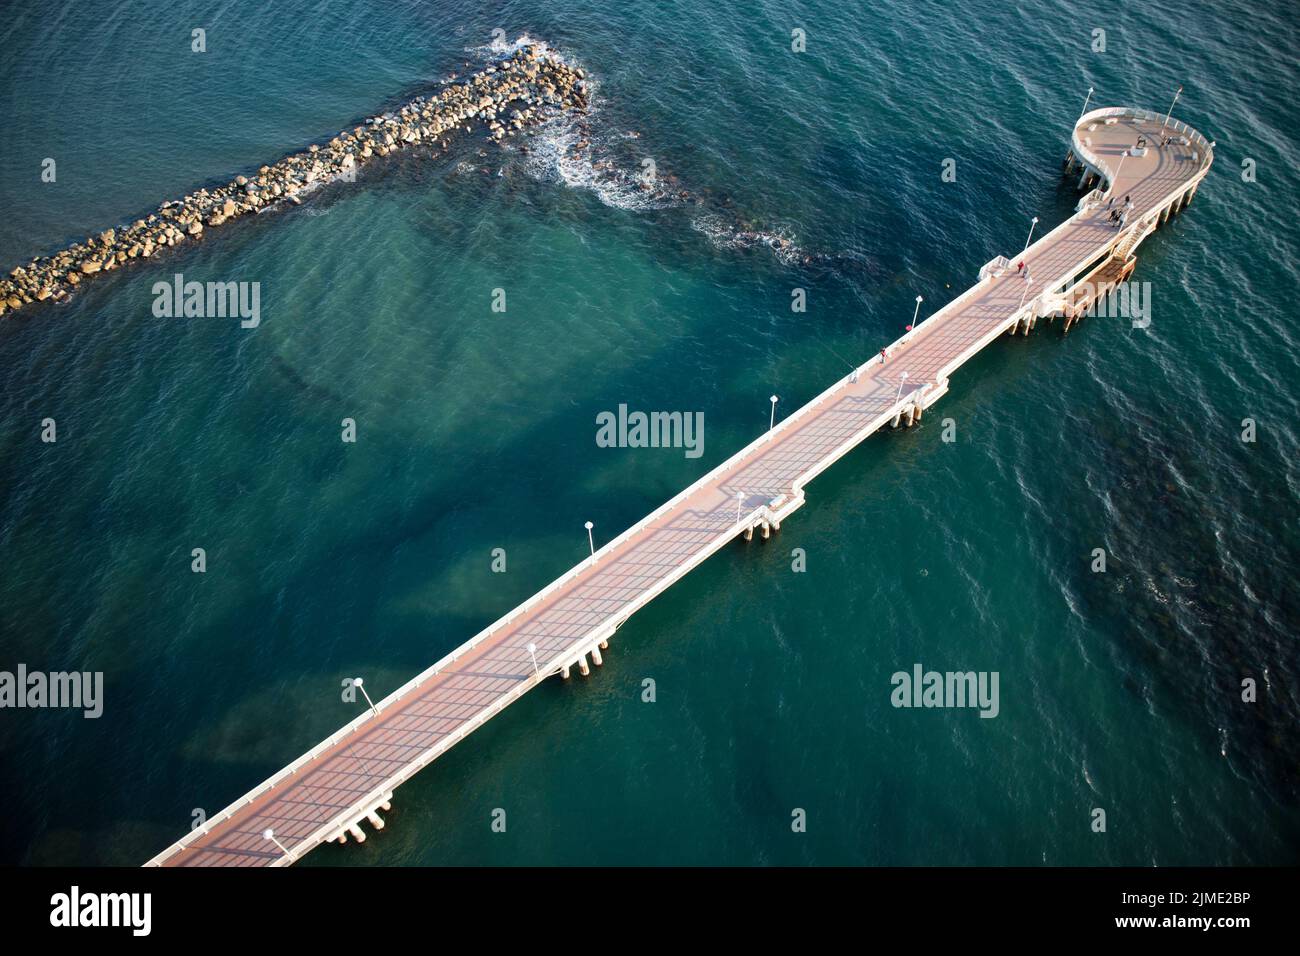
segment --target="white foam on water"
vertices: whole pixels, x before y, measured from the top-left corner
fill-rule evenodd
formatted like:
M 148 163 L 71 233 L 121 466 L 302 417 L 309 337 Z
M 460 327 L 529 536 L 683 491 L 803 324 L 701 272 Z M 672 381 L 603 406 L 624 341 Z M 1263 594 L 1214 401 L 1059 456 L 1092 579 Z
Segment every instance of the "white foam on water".
M 680 202 L 657 182 L 646 185 L 639 169 L 626 168 L 613 159 L 599 137 L 590 129 L 589 122 L 595 110 L 594 104 L 582 120 L 569 116 L 560 116 L 538 128 L 529 140 L 529 152 L 525 165 L 527 173 L 540 181 L 557 182 L 569 187 L 591 190 L 604 204 L 617 208 L 640 211 L 670 207 Z
M 534 38 L 524 32 L 513 43 L 494 38 L 491 43 L 463 48 L 464 52 L 488 61 L 504 60 L 526 47 L 533 47 L 539 55 L 565 64 L 575 68 L 582 68 L 583 64 L 571 54 L 563 53 L 553 48 L 544 40 Z
M 716 213 L 703 213 L 691 219 L 691 226 L 704 235 L 719 249 L 748 249 L 764 246 L 770 249 L 779 261 L 786 265 L 794 265 L 807 260 L 807 254 L 782 230 L 741 229 L 735 222 Z
M 506 57 L 528 46 L 533 46 L 541 53 L 551 53 L 549 46 L 546 41 L 533 38 L 525 32 L 512 42 L 505 41 L 498 37 L 494 37 L 490 43 L 463 48 L 465 52 L 487 57 Z
M 612 143 L 640 140 L 640 131 L 597 132 L 593 127 L 599 112 L 599 85 L 590 72 L 586 71 L 588 109 L 582 116 L 559 115 L 534 130 L 528 139 L 529 151 L 523 167 L 536 180 L 592 191 L 604 205 L 637 212 L 683 205 L 676 186 L 668 186 L 660 178 L 647 182 L 640 167 L 630 167 L 613 155 Z M 717 213 L 706 213 L 692 219 L 691 226 L 708 237 L 716 247 L 730 250 L 766 246 L 785 266 L 805 262 L 809 256 L 782 230 L 745 230 Z M 511 43 L 497 38 L 488 44 L 465 48 L 466 52 L 489 59 L 505 58 L 529 45 L 542 55 L 552 57 L 578 69 L 583 65 L 573 56 L 559 53 L 545 42 L 524 33 Z

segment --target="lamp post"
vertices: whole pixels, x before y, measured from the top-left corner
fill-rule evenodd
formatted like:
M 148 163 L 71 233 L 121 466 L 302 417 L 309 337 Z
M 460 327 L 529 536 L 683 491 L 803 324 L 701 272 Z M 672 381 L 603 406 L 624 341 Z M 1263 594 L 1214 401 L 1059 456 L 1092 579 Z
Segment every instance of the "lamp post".
M 1022 251 L 1022 257 L 1026 252 L 1034 231 L 1034 230 L 1039 220 L 1036 216 L 1031 219 L 1031 228 L 1027 237 L 1024 248 Z
M 904 371 L 901 374 L 900 382 L 896 396 L 895 404 L 896 406 L 901 398 L 901 392 L 908 377 L 908 372 Z
M 536 676 L 539 676 L 539 669 L 535 655 L 536 649 L 536 644 L 531 642 L 527 645 L 527 649 L 530 655 Z
M 285 846 L 275 837 L 273 829 L 267 828 L 263 833 L 264 839 L 275 843 L 276 846 L 283 852 L 286 857 L 290 856 L 289 852 Z
M 353 679 L 354 686 L 361 690 L 365 698 L 373 713 L 377 716 L 378 712 L 373 702 L 369 696 L 363 685 L 363 680 L 360 676 Z
M 771 409 L 769 428 L 770 432 L 774 427 L 774 423 L 775 409 L 778 402 L 778 396 L 774 394 L 770 397 Z
M 1130 154 L 1130 150 L 1126 149 L 1121 153 L 1114 178 L 1112 181 L 1109 193 L 1113 193 L 1116 191 L 1120 174 L 1125 160 Z
M 1183 88 L 1180 84 L 1175 94 L 1169 110 L 1163 123 L 1161 133 L 1163 138 L 1164 132 L 1172 113 L 1172 110 L 1176 104 L 1178 98 L 1182 91 Z
M 1019 312 L 1020 308 L 1022 308 L 1030 286 L 1031 278 L 1027 270 L 1026 275 L 1026 283 L 1024 291 L 1022 293 L 1022 297 L 1016 311 Z
M 589 540 L 589 546 L 592 558 L 594 558 L 594 538 L 592 532 L 594 525 L 592 521 L 587 521 L 584 526 L 588 532 Z
M 736 497 L 737 499 L 737 512 L 736 523 L 739 524 L 741 517 L 741 512 L 744 495 L 743 491 L 737 491 Z
M 1090 99 L 1094 92 L 1094 88 L 1090 86 L 1088 89 L 1087 96 L 1082 110 L 1080 114 L 1080 119 L 1086 114 L 1088 105 L 1090 101 Z
M 906 328 L 909 333 L 916 327 L 920 306 L 923 300 L 923 296 L 917 295 L 915 301 L 916 305 L 915 306 L 913 320 Z

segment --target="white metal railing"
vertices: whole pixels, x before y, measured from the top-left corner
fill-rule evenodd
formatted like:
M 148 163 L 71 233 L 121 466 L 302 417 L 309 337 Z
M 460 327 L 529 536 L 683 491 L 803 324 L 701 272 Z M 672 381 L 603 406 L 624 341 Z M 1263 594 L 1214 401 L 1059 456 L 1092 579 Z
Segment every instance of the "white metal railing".
M 1100 175 L 1110 181 L 1113 175 L 1102 158 L 1083 142 L 1081 133 L 1089 131 L 1084 127 L 1104 122 L 1108 118 L 1130 118 L 1164 122 L 1166 115 L 1154 111 L 1123 107 L 1108 107 L 1090 111 L 1077 121 L 1072 132 L 1072 147 L 1076 155 Z M 1180 120 L 1169 117 L 1167 130 L 1186 137 L 1200 162 L 1197 172 L 1188 180 L 1173 190 L 1155 204 L 1155 208 L 1162 208 L 1191 186 L 1203 179 L 1213 162 L 1213 145 L 1199 131 Z
M 1085 209 L 1099 204 L 1106 196 L 1100 188 L 1094 188 L 1080 198 L 1076 205 L 1075 209 L 1076 213 L 1085 211 Z

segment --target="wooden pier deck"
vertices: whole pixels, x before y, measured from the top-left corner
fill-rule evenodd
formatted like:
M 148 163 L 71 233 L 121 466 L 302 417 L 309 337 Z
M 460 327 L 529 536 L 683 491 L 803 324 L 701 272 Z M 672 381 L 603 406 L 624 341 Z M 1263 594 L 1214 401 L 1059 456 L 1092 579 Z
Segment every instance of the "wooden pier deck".
M 1076 122 L 1066 174 L 1081 170 L 1080 188 L 1117 178 L 1108 194 L 1094 189 L 1081 200 L 1076 214 L 1031 244 L 1023 255 L 994 259 L 981 270 L 979 282 L 871 359 L 521 605 L 262 784 L 149 861 L 149 865 L 204 866 L 286 865 L 328 840 L 359 836 L 365 825 L 375 826 L 398 786 L 544 679 L 601 662 L 600 654 L 620 623 L 738 535 L 770 532 L 804 503 L 804 485 L 883 426 L 909 425 L 947 391 L 949 375 L 996 338 L 1062 315 L 1068 325 L 1094 297 L 1079 282 L 1093 275 L 1111 287 L 1131 269 L 1133 251 L 1145 235 L 1190 200 L 1213 160 L 1213 145 L 1183 123 L 1146 111 L 1117 108 L 1091 111 Z M 1122 229 L 1107 218 L 1128 196 L 1132 203 Z M 1141 137 L 1147 142 L 1144 154 L 1119 157 Z

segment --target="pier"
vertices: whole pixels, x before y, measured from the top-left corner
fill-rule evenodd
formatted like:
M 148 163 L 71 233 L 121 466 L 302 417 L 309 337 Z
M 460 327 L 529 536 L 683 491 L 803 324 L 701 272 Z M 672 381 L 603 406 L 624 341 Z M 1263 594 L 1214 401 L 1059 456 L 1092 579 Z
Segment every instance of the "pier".
M 1060 320 L 1066 330 L 1132 274 L 1138 244 L 1191 201 L 1213 162 L 1213 144 L 1185 124 L 1158 112 L 1109 107 L 1085 113 L 1075 124 L 1064 167 L 1084 192 L 1073 215 L 1012 258 L 998 256 L 983 266 L 974 285 L 744 448 L 520 605 L 149 861 L 148 866 L 277 866 L 291 864 L 323 842 L 359 840 L 379 828 L 399 786 L 542 681 L 588 674 L 601 663 L 625 620 L 738 536 L 769 538 L 804 503 L 806 484 L 879 429 L 912 426 L 948 389 L 950 375 L 996 339 Z M 1118 208 L 1125 217 L 1121 226 L 1110 217 Z

